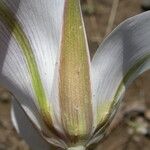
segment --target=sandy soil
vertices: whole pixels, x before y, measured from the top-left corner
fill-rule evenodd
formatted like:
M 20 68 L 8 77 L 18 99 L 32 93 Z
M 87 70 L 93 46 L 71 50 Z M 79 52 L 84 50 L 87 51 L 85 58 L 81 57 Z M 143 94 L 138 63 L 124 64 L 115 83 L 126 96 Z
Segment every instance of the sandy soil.
M 150 131 L 150 103 L 149 98 L 150 100 L 150 71 L 145 73 L 132 84 L 127 91 L 121 107 L 116 116 L 111 126 L 108 137 L 98 144 L 96 150 L 104 149 L 107 150 L 150 150 L 150 135 L 149 137 Z M 84 18 L 88 39 L 90 49 L 92 57 L 98 46 L 102 41 L 106 35 L 106 29 L 108 24 L 108 20 L 110 15 L 113 0 L 82 0 L 82 5 L 84 14 Z M 29 147 L 27 145 L 16 133 L 12 126 L 10 119 L 10 102 L 9 100 L 11 95 L 7 94 L 1 87 L 0 92 L 1 95 L 0 98 L 3 101 L 0 101 L 0 150 L 29 150 Z M 141 12 L 140 7 L 140 0 L 120 0 L 115 19 L 114 23 L 113 28 L 117 26 L 121 22 L 127 18 Z M 147 129 L 147 134 L 137 130 L 137 128 L 132 124 L 137 124 L 137 123 L 141 125 L 141 130 Z

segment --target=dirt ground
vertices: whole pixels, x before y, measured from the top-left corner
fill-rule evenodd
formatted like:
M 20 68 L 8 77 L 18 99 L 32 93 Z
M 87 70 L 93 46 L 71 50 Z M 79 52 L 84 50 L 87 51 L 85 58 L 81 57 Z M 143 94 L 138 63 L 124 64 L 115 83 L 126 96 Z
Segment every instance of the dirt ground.
M 112 124 L 109 130 L 109 134 L 96 148 L 96 150 L 102 150 L 100 149 L 109 150 L 149 150 L 150 148 L 150 91 L 150 70 L 139 77 L 129 88 L 126 92 L 125 96 L 119 111 L 114 119 Z M 82 0 L 82 6 L 87 35 L 90 49 L 91 53 L 91 58 L 95 51 L 106 35 L 115 27 L 121 22 L 127 18 L 141 12 L 140 3 L 142 2 L 139 0 L 118 0 L 118 4 L 116 11 L 116 16 L 114 12 L 115 19 L 111 26 L 108 22 L 112 8 L 113 1 L 117 1 L 117 0 Z M 0 150 L 29 150 L 29 147 L 27 145 L 16 133 L 12 126 L 10 119 L 10 101 L 7 99 L 10 99 L 10 96 L 4 89 L 0 88 L 0 100 L 1 98 L 0 105 Z

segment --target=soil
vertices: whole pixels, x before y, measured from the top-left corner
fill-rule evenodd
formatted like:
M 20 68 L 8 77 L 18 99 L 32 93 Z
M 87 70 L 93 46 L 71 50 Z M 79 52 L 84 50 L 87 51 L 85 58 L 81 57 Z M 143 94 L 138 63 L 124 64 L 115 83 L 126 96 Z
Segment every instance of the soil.
M 126 92 L 123 102 L 109 129 L 109 133 L 107 137 L 94 148 L 97 150 L 102 150 L 100 149 L 111 150 L 149 150 L 150 148 L 150 91 L 150 71 L 148 71 L 135 80 L 133 84 L 129 88 Z M 92 57 L 95 51 L 106 35 L 106 31 L 110 14 L 112 7 L 113 0 L 82 0 L 82 5 L 85 24 L 89 45 L 91 56 Z M 0 87 L 0 146 L 0 150 L 29 150 L 28 146 L 25 142 L 16 132 L 13 127 L 11 123 L 10 114 L 10 95 L 7 91 Z M 117 12 L 115 18 L 112 29 L 116 27 L 122 21 L 129 17 L 137 14 L 141 12 L 141 0 L 120 0 L 118 6 Z M 135 126 L 135 124 L 141 125 L 139 127 Z

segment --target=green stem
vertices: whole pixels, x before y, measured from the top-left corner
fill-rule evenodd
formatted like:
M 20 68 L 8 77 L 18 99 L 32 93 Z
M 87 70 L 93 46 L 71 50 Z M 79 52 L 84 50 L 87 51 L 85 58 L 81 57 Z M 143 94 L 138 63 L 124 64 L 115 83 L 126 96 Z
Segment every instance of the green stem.
M 75 147 L 71 147 L 66 150 L 85 150 L 87 149 L 83 146 L 77 146 Z

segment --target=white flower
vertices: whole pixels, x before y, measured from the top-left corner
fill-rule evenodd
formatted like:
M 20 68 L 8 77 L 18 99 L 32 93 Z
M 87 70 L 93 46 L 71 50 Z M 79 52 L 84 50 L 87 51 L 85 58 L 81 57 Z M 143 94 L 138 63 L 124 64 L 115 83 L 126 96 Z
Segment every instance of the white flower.
M 90 60 L 89 52 L 80 7 L 79 0 L 0 0 L 0 83 L 8 89 L 13 95 L 12 120 L 14 125 L 17 130 L 27 141 L 33 150 L 49 150 L 51 147 L 50 143 L 55 145 L 64 149 L 83 149 L 87 147 L 91 144 L 97 142 L 102 139 L 105 134 L 106 129 L 113 117 L 118 107 L 127 86 L 139 75 L 150 68 L 150 11 L 131 18 L 125 21 L 114 30 L 104 41 L 98 49 L 91 61 Z

